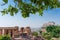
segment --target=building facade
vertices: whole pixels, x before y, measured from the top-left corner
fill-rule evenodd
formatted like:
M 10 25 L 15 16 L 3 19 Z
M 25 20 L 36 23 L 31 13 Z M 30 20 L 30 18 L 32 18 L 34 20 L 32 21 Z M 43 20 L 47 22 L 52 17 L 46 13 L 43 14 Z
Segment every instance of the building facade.
M 17 26 L 13 27 L 0 27 L 0 35 L 2 35 L 3 36 L 8 34 L 12 37 L 19 36 L 17 35 L 25 34 L 29 35 L 31 32 L 31 31 L 30 27 L 25 27 L 27 28 L 21 27 L 19 31 L 19 27 Z
M 3 36 L 8 34 L 12 37 L 14 37 L 14 35 L 17 31 L 18 33 L 18 26 L 14 26 L 16 27 L 0 27 L 0 35 L 4 35 Z

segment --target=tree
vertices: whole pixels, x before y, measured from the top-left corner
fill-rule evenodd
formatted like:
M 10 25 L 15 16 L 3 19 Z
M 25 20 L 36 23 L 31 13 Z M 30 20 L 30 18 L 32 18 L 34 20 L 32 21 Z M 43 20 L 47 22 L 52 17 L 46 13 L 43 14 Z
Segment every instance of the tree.
M 42 37 L 46 39 L 47 40 L 51 40 L 52 36 L 50 35 L 48 34 L 50 33 L 44 33 L 43 31 L 42 36 Z
M 32 35 L 37 37 L 38 35 L 38 33 L 37 32 L 33 32 Z
M 46 29 L 49 34 L 53 37 L 59 38 L 60 36 L 60 26 L 55 26 L 51 25 L 53 26 L 47 26 Z
M 52 25 L 50 25 L 46 27 L 47 32 L 51 32 L 56 29 L 56 26 Z
M 38 14 L 42 16 L 44 10 L 48 10 L 48 8 L 51 9 L 55 8 L 59 8 L 60 6 L 60 1 L 58 0 L 11 0 L 13 1 L 15 5 L 14 6 L 10 5 L 9 4 L 7 9 L 6 7 L 3 11 L 0 12 L 4 15 L 10 13 L 11 17 L 12 16 L 17 13 L 20 12 L 21 12 L 21 13 L 24 18 L 29 17 L 30 14 L 36 14 L 36 12 L 40 13 Z M 3 2 L 5 2 L 4 6 L 6 3 L 7 5 L 9 0 L 3 0 Z
M 11 40 L 10 36 L 8 35 L 3 35 L 5 36 L 0 36 L 0 40 Z

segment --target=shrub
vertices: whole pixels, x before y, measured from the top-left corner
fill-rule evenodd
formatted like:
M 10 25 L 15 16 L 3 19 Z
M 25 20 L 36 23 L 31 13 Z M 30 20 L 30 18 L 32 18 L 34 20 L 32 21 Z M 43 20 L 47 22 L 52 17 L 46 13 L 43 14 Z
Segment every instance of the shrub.
M 38 33 L 37 32 L 33 32 L 32 35 L 34 36 L 38 36 Z

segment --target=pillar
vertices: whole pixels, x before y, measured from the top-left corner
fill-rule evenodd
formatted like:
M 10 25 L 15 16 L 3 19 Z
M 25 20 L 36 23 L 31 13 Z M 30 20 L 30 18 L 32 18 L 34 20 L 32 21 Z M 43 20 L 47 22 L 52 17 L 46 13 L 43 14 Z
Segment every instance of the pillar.
M 4 37 L 4 29 L 2 29 L 2 34 Z

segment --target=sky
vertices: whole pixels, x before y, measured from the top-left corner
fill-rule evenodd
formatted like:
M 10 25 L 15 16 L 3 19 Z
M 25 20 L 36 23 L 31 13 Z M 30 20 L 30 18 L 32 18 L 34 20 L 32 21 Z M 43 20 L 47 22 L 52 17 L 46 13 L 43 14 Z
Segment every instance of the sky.
M 60 8 L 55 8 L 57 9 L 51 9 L 53 10 L 47 9 L 49 10 L 44 10 L 43 15 L 44 16 L 39 16 L 39 14 L 38 13 L 34 14 L 30 14 L 30 17 L 26 18 L 24 18 L 21 16 L 21 12 L 16 14 L 17 15 L 11 16 L 9 15 L 11 14 L 7 14 L 3 16 L 2 17 L 2 13 L 0 13 L 0 27 L 12 27 L 16 26 L 23 27 L 30 26 L 31 28 L 35 28 L 42 27 L 43 24 L 50 21 L 54 21 L 55 23 L 60 25 Z M 3 8 L 7 8 L 10 3 L 8 3 L 8 4 L 3 7 L 4 6 L 0 6 L 0 10 L 5 9 Z M 2 1 L 2 0 L 0 0 L 0 4 L 4 3 Z M 11 4 L 13 5 L 12 1 L 10 0 Z

